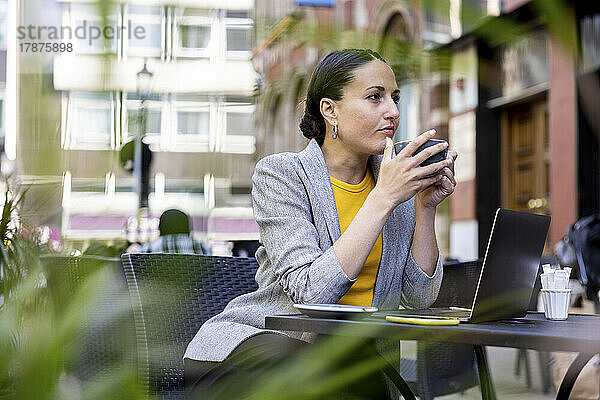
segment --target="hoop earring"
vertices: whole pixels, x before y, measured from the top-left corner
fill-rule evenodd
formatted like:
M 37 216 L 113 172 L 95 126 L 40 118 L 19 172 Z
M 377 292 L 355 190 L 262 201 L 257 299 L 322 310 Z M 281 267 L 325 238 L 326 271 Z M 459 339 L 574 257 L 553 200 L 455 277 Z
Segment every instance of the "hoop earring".
M 337 124 L 333 126 L 332 138 L 335 139 L 337 138 L 338 134 L 338 128 Z

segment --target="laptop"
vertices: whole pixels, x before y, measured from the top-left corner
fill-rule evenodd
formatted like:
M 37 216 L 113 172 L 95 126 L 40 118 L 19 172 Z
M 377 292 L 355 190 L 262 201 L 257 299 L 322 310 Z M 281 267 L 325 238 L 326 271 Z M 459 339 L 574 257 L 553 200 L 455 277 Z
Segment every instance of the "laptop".
M 471 308 L 462 308 L 456 307 L 419 310 L 395 310 L 385 314 L 406 317 L 439 318 L 452 318 L 474 323 L 525 317 L 534 286 L 551 218 L 547 216 L 514 211 L 499 208 L 496 212 L 485 254 L 472 306 Z

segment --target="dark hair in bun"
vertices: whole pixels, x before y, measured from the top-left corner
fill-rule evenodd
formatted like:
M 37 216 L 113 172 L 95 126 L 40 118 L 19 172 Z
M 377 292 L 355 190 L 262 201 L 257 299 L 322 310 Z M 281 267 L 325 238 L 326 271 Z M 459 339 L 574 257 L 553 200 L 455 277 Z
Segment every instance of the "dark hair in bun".
M 373 60 L 377 60 L 386 61 L 377 53 L 368 49 L 343 49 L 345 50 L 332 51 L 321 60 L 313 72 L 308 86 L 304 114 L 299 125 L 300 129 L 305 137 L 309 139 L 315 138 L 320 147 L 322 146 L 325 137 L 326 127 L 325 121 L 320 111 L 320 102 L 322 98 L 329 98 L 333 100 L 339 100 L 342 98 L 343 90 L 354 78 L 353 71 L 357 68 Z

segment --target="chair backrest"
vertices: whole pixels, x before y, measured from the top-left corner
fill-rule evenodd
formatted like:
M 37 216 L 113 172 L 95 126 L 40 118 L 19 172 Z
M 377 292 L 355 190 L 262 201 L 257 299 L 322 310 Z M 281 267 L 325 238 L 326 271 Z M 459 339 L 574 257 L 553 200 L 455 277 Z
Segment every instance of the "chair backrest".
M 79 306 L 73 303 L 73 293 L 83 285 L 93 273 L 102 273 L 102 280 L 94 281 L 97 292 L 92 304 L 80 311 L 86 316 L 81 322 L 77 335 L 70 342 L 66 354 L 74 354 L 74 358 L 68 357 L 64 366 L 70 374 L 85 382 L 97 380 L 114 373 L 115 369 L 124 366 L 135 368 L 135 360 L 130 351 L 135 345 L 134 327 L 126 284 L 121 265 L 120 259 L 95 256 L 66 256 L 46 255 L 41 257 L 51 298 L 58 313 L 63 312 L 66 307 Z
M 121 257 L 134 309 L 140 376 L 150 393 L 155 393 L 163 398 L 183 398 L 183 355 L 188 343 L 207 319 L 222 311 L 229 301 L 238 296 L 256 290 L 258 286 L 254 278 L 258 266 L 254 258 L 224 257 L 184 254 L 167 254 L 149 253 L 147 254 L 125 254 Z

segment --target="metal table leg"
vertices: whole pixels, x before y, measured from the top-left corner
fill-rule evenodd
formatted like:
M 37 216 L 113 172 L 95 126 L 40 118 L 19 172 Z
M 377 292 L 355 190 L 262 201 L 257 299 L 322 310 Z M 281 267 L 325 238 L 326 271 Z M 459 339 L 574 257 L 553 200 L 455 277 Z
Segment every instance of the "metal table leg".
M 541 374 L 541 379 L 542 393 L 547 394 L 552 386 L 551 379 L 550 353 L 543 351 L 537 351 L 538 356 L 539 366 Z
M 408 385 L 392 365 L 387 362 L 387 359 L 383 369 L 384 372 L 388 377 L 396 386 L 405 400 L 416 400 L 415 396 Z
M 590 354 L 586 353 L 579 353 L 573 361 L 569 367 L 562 381 L 556 397 L 557 400 L 566 400 L 568 399 L 575 382 L 579 374 L 583 368 L 588 362 L 595 354 L 593 353 Z
M 375 341 L 371 341 L 368 345 L 372 347 L 372 354 L 380 360 L 384 374 L 391 380 L 398 389 L 404 400 L 417 400 L 414 394 L 406 382 L 390 362 L 378 352 L 375 345 Z
M 483 400 L 496 400 L 496 395 L 494 390 L 493 385 L 489 371 L 487 360 L 487 356 L 484 347 L 481 345 L 474 345 L 474 349 L 477 363 L 481 390 Z

